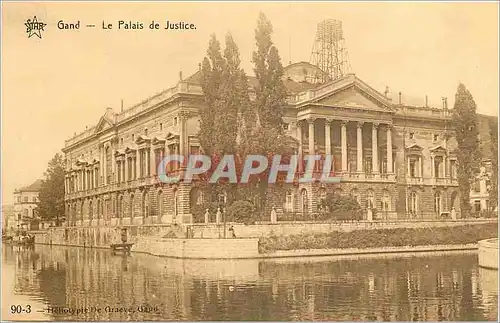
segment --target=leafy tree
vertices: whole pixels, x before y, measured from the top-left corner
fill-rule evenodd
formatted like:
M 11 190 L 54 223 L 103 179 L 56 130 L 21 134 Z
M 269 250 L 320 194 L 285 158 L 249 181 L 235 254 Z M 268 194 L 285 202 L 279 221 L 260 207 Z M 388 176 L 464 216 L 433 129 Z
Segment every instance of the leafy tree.
M 239 200 L 231 204 L 227 209 L 227 216 L 231 221 L 235 221 L 241 223 L 250 224 L 256 221 L 254 215 L 255 209 L 253 203 L 243 200 Z
M 460 203 L 462 218 L 471 213 L 470 198 L 470 188 L 477 175 L 481 158 L 479 148 L 478 131 L 476 113 L 476 104 L 470 92 L 466 88 L 464 84 L 459 84 L 455 98 L 452 122 L 458 146 L 458 157 L 457 178 L 459 186 L 461 202 Z
M 62 155 L 58 153 L 49 161 L 47 170 L 44 174 L 45 178 L 42 183 L 39 195 L 38 211 L 41 218 L 50 221 L 55 220 L 57 225 L 59 225 L 61 220 L 63 220 L 65 211 L 64 204 L 64 191 L 65 185 L 64 181 L 65 175 L 64 168 L 65 170 L 65 163 Z
M 282 125 L 283 123 L 283 109 L 286 105 L 287 91 L 282 79 L 283 75 L 283 68 L 277 48 L 273 44 L 271 37 L 273 30 L 272 24 L 263 13 L 260 13 L 258 18 L 257 27 L 255 31 L 256 49 L 253 53 L 254 72 L 258 82 L 256 90 L 255 108 L 256 116 L 256 127 L 250 137 L 247 147 L 247 152 L 252 154 L 269 155 L 271 160 L 272 154 L 282 154 L 287 151 L 286 142 Z M 267 173 L 263 173 L 255 179 L 255 187 L 258 191 L 259 199 L 262 202 L 261 209 L 265 208 L 266 195 L 268 188 Z
M 255 35 L 257 50 L 253 52 L 254 72 L 258 82 L 258 86 L 256 90 L 256 104 L 258 115 L 258 120 L 261 126 L 265 128 L 278 128 L 280 135 L 283 131 L 282 126 L 283 109 L 286 104 L 287 91 L 282 79 L 283 75 L 283 68 L 279 54 L 277 49 L 274 45 L 271 38 L 273 31 L 272 24 L 262 12 L 259 15 Z
M 199 138 L 202 148 L 205 154 L 212 156 L 213 172 L 219 161 L 219 157 L 228 154 L 235 156 L 237 152 L 239 131 L 241 125 L 241 116 L 247 114 L 251 110 L 251 106 L 248 91 L 248 83 L 245 73 L 240 67 L 239 50 L 231 34 L 227 34 L 225 39 L 226 47 L 222 56 L 220 45 L 214 34 L 211 37 L 207 54 L 202 65 L 202 87 L 206 102 L 201 114 Z M 231 200 L 236 199 L 237 191 L 235 185 L 229 185 L 221 182 L 216 185 L 207 185 L 209 193 L 212 199 L 221 191 L 228 191 Z M 208 171 L 206 179 L 208 179 L 212 172 Z
M 498 124 L 495 120 L 490 120 L 489 124 L 490 132 L 491 143 L 492 155 L 492 172 L 490 176 L 489 198 L 490 204 L 493 209 L 498 203 Z

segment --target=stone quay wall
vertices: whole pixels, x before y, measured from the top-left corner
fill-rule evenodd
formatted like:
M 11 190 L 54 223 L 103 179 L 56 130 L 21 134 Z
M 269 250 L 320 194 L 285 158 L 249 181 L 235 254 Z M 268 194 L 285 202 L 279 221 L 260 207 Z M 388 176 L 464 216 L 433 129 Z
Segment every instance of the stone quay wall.
M 498 223 L 497 219 L 482 219 L 480 220 L 459 220 L 437 221 L 413 220 L 415 221 L 386 221 L 382 222 L 370 221 L 338 222 L 327 223 L 313 222 L 296 222 L 260 223 L 254 225 L 250 225 L 226 223 L 226 236 L 229 237 L 228 228 L 232 225 L 235 233 L 238 238 L 256 238 L 272 236 L 278 236 L 295 235 L 311 233 L 348 232 L 359 230 L 394 229 L 403 228 L 451 227 L 477 224 Z M 187 227 L 190 232 L 190 237 L 195 238 L 224 238 L 224 225 L 208 224 L 195 224 Z
M 491 239 L 483 240 L 478 242 L 478 261 L 480 266 L 485 268 L 494 269 L 498 270 L 499 264 L 499 242 L 498 238 L 493 238 L 495 239 Z
M 361 230 L 457 226 L 474 224 L 497 223 L 497 219 L 491 220 L 422 221 L 369 222 L 365 221 L 342 223 L 319 223 L 315 222 L 261 223 L 250 225 L 226 223 L 225 229 L 223 224 L 157 225 L 132 225 L 117 227 L 65 227 L 51 228 L 46 231 L 31 232 L 35 235 L 35 243 L 94 248 L 110 248 L 110 244 L 121 243 L 122 228 L 127 228 L 127 242 L 134 243 L 132 251 L 177 258 L 222 259 L 249 258 L 259 257 L 258 248 L 258 238 L 262 237 L 311 233 L 346 232 Z M 228 229 L 232 225 L 237 238 L 232 238 Z M 226 235 L 230 239 L 224 239 L 224 230 Z

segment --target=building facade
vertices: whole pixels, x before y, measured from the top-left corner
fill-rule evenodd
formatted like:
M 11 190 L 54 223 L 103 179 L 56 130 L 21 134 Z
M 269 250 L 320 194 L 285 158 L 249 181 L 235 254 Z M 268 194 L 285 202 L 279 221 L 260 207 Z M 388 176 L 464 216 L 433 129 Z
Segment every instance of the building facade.
M 341 174 L 342 182 L 334 186 L 318 183 L 290 184 L 284 197 L 270 202 L 280 210 L 302 216 L 316 212 L 318 201 L 330 191 L 355 197 L 364 209 L 377 210 L 377 218 L 440 218 L 455 209 L 459 214 L 458 185 L 456 179 L 456 143 L 450 130 L 451 113 L 444 100 L 441 108 L 411 106 L 392 101 L 386 93 L 380 93 L 353 74 L 321 84 L 308 83 L 308 76 L 321 73 L 316 66 L 303 62 L 285 66 L 284 82 L 290 93 L 284 115 L 285 133 L 294 139 L 296 152 L 303 154 L 329 154 L 334 156 L 336 172 Z M 172 223 L 189 223 L 193 222 L 192 209 L 203 200 L 199 189 L 192 183 L 165 184 L 158 180 L 157 167 L 164 156 L 171 154 L 196 154 L 200 152 L 198 137 L 200 108 L 204 104 L 199 71 L 186 79 L 182 79 L 173 87 L 155 95 L 132 107 L 117 113 L 108 108 L 97 124 L 66 141 L 63 151 L 67 162 L 65 196 L 67 225 L 106 225 Z M 250 76 L 249 82 L 254 89 L 257 80 Z
M 495 156 L 494 143 L 491 137 L 491 131 L 498 132 L 498 118 L 493 116 L 477 115 L 477 119 L 479 132 L 480 151 L 482 159 L 479 175 L 478 173 L 476 180 L 471 187 L 470 196 L 470 200 L 473 213 L 478 214 L 487 211 L 497 211 L 497 205 L 490 203 L 490 194 L 489 190 L 491 186 L 491 178 L 494 174 L 492 169 L 494 159 L 497 160 L 498 156 Z M 493 125 L 494 129 L 490 129 Z
M 37 213 L 36 209 L 38 205 L 39 199 L 39 194 L 43 180 L 39 179 L 33 183 L 26 187 L 18 189 L 14 191 L 14 218 L 8 220 L 8 228 L 12 230 L 13 229 L 21 228 L 32 229 L 31 226 L 33 224 L 33 220 L 37 220 Z

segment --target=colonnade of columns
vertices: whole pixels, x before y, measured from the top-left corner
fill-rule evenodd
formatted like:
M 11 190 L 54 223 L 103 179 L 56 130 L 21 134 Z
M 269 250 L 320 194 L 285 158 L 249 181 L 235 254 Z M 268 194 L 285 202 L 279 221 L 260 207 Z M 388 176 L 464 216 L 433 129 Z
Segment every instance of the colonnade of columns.
M 341 146 L 341 172 L 345 174 L 348 170 L 347 126 L 350 121 L 345 120 L 340 122 Z M 378 132 L 380 124 L 375 121 L 372 125 L 372 167 L 373 173 L 379 173 L 378 139 Z M 357 167 L 356 172 L 361 173 L 363 172 L 363 128 L 364 122 L 357 122 L 355 120 L 357 129 L 356 133 L 357 149 Z M 392 125 L 386 123 L 387 149 L 387 173 L 392 175 L 393 171 L 392 130 Z M 316 118 L 307 118 L 308 128 L 308 151 L 309 155 L 315 154 L 315 124 Z M 331 135 L 332 131 L 331 126 L 334 119 L 325 118 L 325 155 L 332 155 L 332 150 Z M 299 154 L 303 155 L 303 144 L 301 122 L 299 121 L 297 125 L 298 128 L 297 135 L 299 142 Z

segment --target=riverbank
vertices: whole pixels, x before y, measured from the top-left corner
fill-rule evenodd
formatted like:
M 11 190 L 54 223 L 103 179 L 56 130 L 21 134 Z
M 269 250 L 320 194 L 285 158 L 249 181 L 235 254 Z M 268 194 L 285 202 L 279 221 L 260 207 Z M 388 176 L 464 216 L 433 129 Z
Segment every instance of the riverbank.
M 406 228 L 386 229 L 364 230 L 359 230 L 348 232 L 337 232 L 313 234 L 304 234 L 285 236 L 273 236 L 260 238 L 259 243 L 259 253 L 263 254 L 286 251 L 309 250 L 373 249 L 424 246 L 453 245 L 465 245 L 476 244 L 481 240 L 498 237 L 498 227 L 497 223 L 487 223 L 481 224 L 446 227 Z
M 334 231 L 327 233 L 308 233 L 292 235 L 264 236 L 257 238 L 185 238 L 181 232 L 177 237 L 171 234 L 163 235 L 169 228 L 171 232 L 183 231 L 181 227 L 162 228 L 142 227 L 130 227 L 129 241 L 133 244 L 132 251 L 156 256 L 187 259 L 246 259 L 348 255 L 462 250 L 477 250 L 477 241 L 497 237 L 497 222 L 479 224 L 410 228 L 361 229 L 349 231 Z M 35 243 L 46 244 L 109 249 L 110 243 L 116 243 L 120 237 L 120 228 L 96 228 L 84 227 L 82 228 L 57 228 L 36 235 Z

